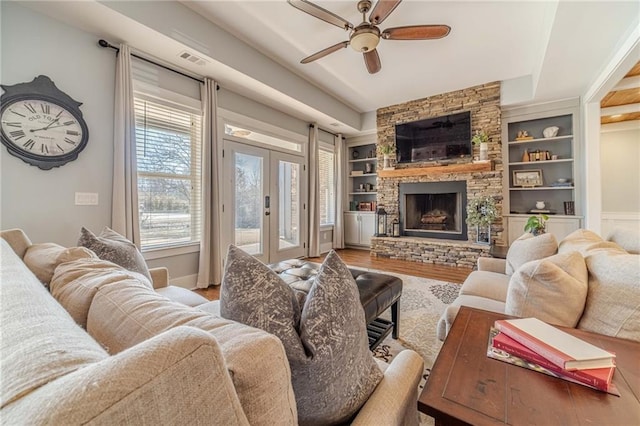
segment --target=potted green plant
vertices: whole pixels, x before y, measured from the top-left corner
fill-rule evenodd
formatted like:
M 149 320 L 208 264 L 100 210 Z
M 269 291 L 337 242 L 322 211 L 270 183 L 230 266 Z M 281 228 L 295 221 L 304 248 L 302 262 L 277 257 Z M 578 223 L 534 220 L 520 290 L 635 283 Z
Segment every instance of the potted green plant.
M 495 221 L 498 216 L 498 210 L 493 197 L 487 196 L 483 196 L 474 199 L 469 202 L 467 206 L 467 217 L 466 222 L 470 225 L 475 226 L 477 234 L 476 239 L 478 243 L 491 244 L 491 224 Z
M 471 140 L 474 145 L 479 145 L 480 151 L 480 161 L 484 161 L 488 160 L 488 144 L 489 138 L 487 134 L 483 131 L 476 130 Z
M 394 152 L 395 147 L 390 144 L 383 144 L 379 145 L 379 150 L 383 155 L 383 169 L 391 169 L 390 164 L 389 158 L 390 154 Z
M 548 220 L 548 216 L 544 214 L 540 214 L 529 217 L 527 223 L 525 224 L 524 231 L 532 233 L 535 236 L 545 233 L 546 229 L 546 221 Z

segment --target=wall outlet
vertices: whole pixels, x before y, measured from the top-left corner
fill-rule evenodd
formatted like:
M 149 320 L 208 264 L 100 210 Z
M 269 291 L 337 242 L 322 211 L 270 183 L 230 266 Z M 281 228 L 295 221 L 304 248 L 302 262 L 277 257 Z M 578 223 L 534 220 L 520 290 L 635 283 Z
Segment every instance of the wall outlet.
M 75 195 L 75 205 L 98 205 L 98 193 L 88 193 L 76 192 Z

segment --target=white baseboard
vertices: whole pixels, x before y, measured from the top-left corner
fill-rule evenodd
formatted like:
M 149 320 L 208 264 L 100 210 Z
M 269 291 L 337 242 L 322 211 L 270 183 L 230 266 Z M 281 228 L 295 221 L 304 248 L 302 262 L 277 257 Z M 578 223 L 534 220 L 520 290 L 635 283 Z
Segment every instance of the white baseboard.
M 198 274 L 191 274 L 193 275 L 181 276 L 183 277 L 170 278 L 170 284 L 173 285 L 191 290 L 195 289 L 197 284 L 197 280 Z

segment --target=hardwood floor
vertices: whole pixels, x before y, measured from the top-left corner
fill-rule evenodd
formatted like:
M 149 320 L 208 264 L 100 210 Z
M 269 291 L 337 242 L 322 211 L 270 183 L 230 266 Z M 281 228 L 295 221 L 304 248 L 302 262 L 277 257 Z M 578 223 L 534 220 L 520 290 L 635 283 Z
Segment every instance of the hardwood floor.
M 384 258 L 372 257 L 368 250 L 348 249 L 341 249 L 336 252 L 346 264 L 355 268 L 369 268 L 396 273 L 462 284 L 461 283 L 465 280 L 472 270 L 472 269 L 397 260 Z M 206 289 L 196 289 L 195 291 L 210 300 L 218 300 L 220 296 L 220 286 L 212 286 Z M 323 256 L 305 259 L 314 262 L 322 262 L 325 256 Z

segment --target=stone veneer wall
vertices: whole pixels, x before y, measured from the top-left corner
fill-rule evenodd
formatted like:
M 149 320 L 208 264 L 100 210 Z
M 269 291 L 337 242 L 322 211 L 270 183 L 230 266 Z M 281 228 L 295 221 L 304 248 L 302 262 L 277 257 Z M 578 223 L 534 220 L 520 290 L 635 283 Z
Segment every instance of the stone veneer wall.
M 377 180 L 377 203 L 386 209 L 389 222 L 399 218 L 399 183 L 455 181 L 465 180 L 467 184 L 467 202 L 480 196 L 488 195 L 495 199 L 500 215 L 502 214 L 502 175 L 503 171 L 501 133 L 500 82 L 493 82 L 469 88 L 377 109 L 377 145 L 391 145 L 395 147 L 395 124 L 403 123 L 471 110 L 471 131 L 482 130 L 489 136 L 489 158 L 493 161 L 494 167 L 493 171 L 479 172 L 425 174 L 420 176 L 384 178 L 379 176 Z M 403 237 L 394 239 L 398 243 L 391 243 L 383 238 L 372 240 L 372 255 L 377 256 L 394 257 L 433 263 L 460 264 L 459 260 L 466 265 L 470 259 L 475 263 L 473 258 L 487 251 L 475 245 L 476 237 L 475 227 L 469 227 L 468 242 Z M 491 232 L 492 240 L 499 245 L 504 244 L 502 219 L 500 217 L 492 226 Z M 450 248 L 438 259 L 420 254 L 416 257 L 413 252 L 418 253 L 416 244 L 425 247 L 422 251 L 444 250 L 444 245 Z M 391 154 L 391 165 L 398 169 L 433 166 L 432 163 L 395 164 L 395 155 Z M 378 164 L 382 167 L 382 155 L 378 149 Z M 452 161 L 458 163 L 470 162 L 469 158 Z M 479 147 L 474 147 L 474 157 L 479 157 Z M 407 245 L 399 244 L 405 239 L 412 242 Z M 470 250 L 474 245 L 476 249 Z

